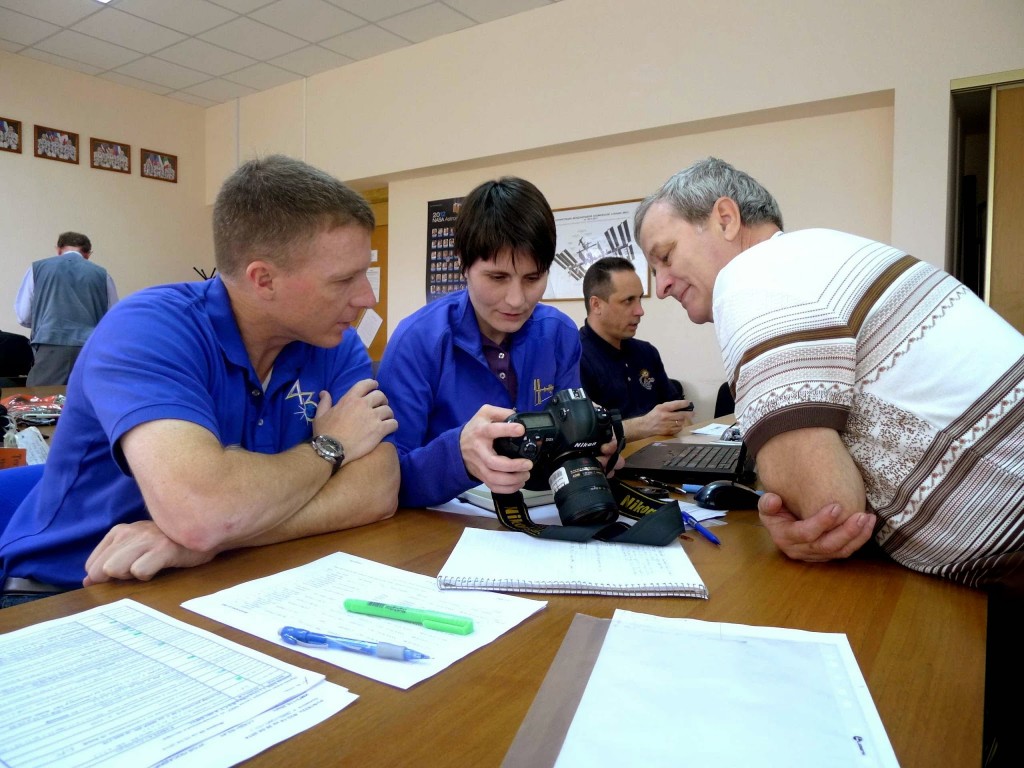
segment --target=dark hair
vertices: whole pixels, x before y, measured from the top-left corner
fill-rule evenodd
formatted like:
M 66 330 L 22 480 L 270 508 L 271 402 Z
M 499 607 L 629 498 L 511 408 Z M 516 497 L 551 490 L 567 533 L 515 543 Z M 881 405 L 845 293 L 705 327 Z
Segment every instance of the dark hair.
M 261 259 L 287 269 L 299 266 L 290 262 L 292 247 L 303 239 L 311 239 L 321 232 L 354 223 L 370 231 L 374 229 L 375 219 L 371 208 L 362 196 L 332 176 L 299 160 L 282 155 L 273 155 L 244 163 L 224 183 L 215 202 L 213 216 L 213 234 L 216 266 L 225 276 L 237 275 L 254 259 Z
M 69 231 L 61 234 L 58 239 L 57 244 L 58 249 L 68 246 L 72 246 L 84 255 L 85 254 L 91 253 L 92 248 L 90 239 L 85 234 Z
M 708 157 L 675 174 L 656 192 L 645 199 L 637 209 L 634 219 L 634 238 L 639 239 L 644 218 L 652 205 L 661 202 L 667 203 L 678 216 L 691 224 L 698 225 L 706 221 L 715 203 L 719 198 L 728 197 L 738 205 L 742 225 L 753 226 L 764 223 L 771 223 L 783 230 L 782 215 L 776 200 L 763 186 L 748 174 L 717 158 Z
M 556 239 L 554 216 L 544 195 L 531 182 L 515 177 L 502 177 L 495 181 L 488 181 L 476 187 L 464 199 L 454 227 L 454 247 L 461 264 L 463 275 L 477 260 L 490 261 L 501 251 L 509 249 L 514 263 L 517 256 L 531 256 L 542 274 L 548 271 L 554 259 Z
M 622 257 L 613 256 L 601 258 L 590 265 L 584 277 L 583 284 L 583 293 L 587 315 L 591 313 L 590 298 L 594 295 L 606 302 L 611 294 L 612 280 L 611 276 L 612 272 L 629 271 L 636 271 L 633 263 L 627 259 Z

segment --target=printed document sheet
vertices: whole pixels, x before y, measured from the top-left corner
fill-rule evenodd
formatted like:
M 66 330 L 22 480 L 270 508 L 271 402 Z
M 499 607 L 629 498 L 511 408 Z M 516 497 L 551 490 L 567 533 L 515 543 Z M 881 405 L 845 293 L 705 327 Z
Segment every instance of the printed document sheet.
M 211 768 L 234 765 L 338 712 L 358 697 L 316 674 L 285 663 L 176 620 L 131 600 L 122 601 L 0 635 L 0 765 L 13 768 L 95 766 L 136 768 L 158 764 L 180 768 Z
M 433 577 L 416 574 L 339 551 L 309 564 L 182 603 L 184 607 L 291 649 L 405 690 L 419 683 L 494 640 L 546 606 L 544 601 L 483 592 L 441 592 Z M 431 659 L 403 662 L 339 650 L 287 645 L 278 637 L 281 626 L 293 626 L 320 633 L 366 641 L 391 643 L 426 653 Z M 393 604 L 469 617 L 474 620 L 474 632 L 468 635 L 456 635 L 425 628 L 417 624 L 346 612 L 342 603 L 348 598 Z
M 627 765 L 708 767 L 753 766 L 760 768 L 844 768 L 898 768 L 897 760 L 845 635 L 665 618 L 617 610 L 614 616 L 556 763 L 559 768 Z

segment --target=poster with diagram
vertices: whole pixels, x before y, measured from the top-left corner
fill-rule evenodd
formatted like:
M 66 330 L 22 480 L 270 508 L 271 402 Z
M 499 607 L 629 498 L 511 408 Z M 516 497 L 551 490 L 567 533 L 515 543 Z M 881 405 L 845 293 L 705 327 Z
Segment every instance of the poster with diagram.
M 614 203 L 563 209 L 554 211 L 557 237 L 555 259 L 550 271 L 547 288 L 543 296 L 544 300 L 583 299 L 583 278 L 589 266 L 599 259 L 610 256 L 619 256 L 633 262 L 642 284 L 645 297 L 650 295 L 650 283 L 648 265 L 633 235 L 633 218 L 641 200 L 633 200 Z

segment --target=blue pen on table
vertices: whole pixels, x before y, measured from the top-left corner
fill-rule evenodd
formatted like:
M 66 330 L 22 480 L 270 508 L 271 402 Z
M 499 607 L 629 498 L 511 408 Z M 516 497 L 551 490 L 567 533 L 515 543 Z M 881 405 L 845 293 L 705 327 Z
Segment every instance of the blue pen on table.
M 383 642 L 371 642 L 312 632 L 308 630 L 289 626 L 280 628 L 279 634 L 284 642 L 291 645 L 300 645 L 312 647 L 336 649 L 400 661 L 411 661 L 431 658 L 427 655 L 405 647 Z
M 681 510 L 682 518 L 685 524 L 688 524 L 709 541 L 716 545 L 721 545 L 719 538 L 703 525 L 690 513 Z

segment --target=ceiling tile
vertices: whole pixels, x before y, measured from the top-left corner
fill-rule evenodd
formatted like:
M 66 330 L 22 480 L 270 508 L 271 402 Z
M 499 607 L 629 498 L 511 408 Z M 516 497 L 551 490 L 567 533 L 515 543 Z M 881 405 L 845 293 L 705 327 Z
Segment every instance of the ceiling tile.
M 550 4 L 548 0 L 445 0 L 445 4 L 462 13 L 477 22 L 482 23 L 488 22 Z
M 95 66 L 103 70 L 117 67 L 140 57 L 138 52 L 70 30 L 64 30 L 40 42 L 36 47 L 41 50 Z
M 1 6 L 62 26 L 69 26 L 85 17 L 102 9 L 102 5 L 91 0 L 0 0 Z
M 168 94 L 168 97 L 198 106 L 206 108 L 213 106 L 219 103 L 215 101 L 179 91 Z
M 318 73 L 352 63 L 353 59 L 325 49 L 318 46 L 310 46 L 271 60 L 270 63 L 288 70 L 308 77 Z
M 241 17 L 226 24 L 201 34 L 200 38 L 233 51 L 247 55 L 257 60 L 276 57 L 305 46 L 305 41 L 245 17 Z
M 74 26 L 74 30 L 127 48 L 145 53 L 151 53 L 183 40 L 184 35 L 146 20 L 124 13 L 114 8 L 108 8 L 85 19 Z
M 165 95 L 173 89 L 168 87 L 152 83 L 115 72 L 107 72 L 99 75 L 100 77 L 122 85 L 148 91 L 160 95 Z
M 236 18 L 235 13 L 205 0 L 176 0 L 172 3 L 165 0 L 120 0 L 116 9 L 190 35 L 197 34 Z
M 408 41 L 376 26 L 369 25 L 322 42 L 321 45 L 355 60 L 361 60 L 409 45 Z
M 472 21 L 466 17 L 439 3 L 433 3 L 381 21 L 380 26 L 402 37 L 415 42 L 421 42 L 434 37 L 443 35 L 463 29 L 473 25 Z
M 33 48 L 22 50 L 21 55 L 52 64 L 56 66 L 81 72 L 92 75 L 97 74 L 103 70 L 97 67 L 80 62 Z
M 182 90 L 187 93 L 209 99 L 218 103 L 254 93 L 254 89 L 222 79 L 214 79 Z
M 251 17 L 310 42 L 317 42 L 363 25 L 365 21 L 322 0 L 280 0 L 251 14 Z
M 15 53 L 21 52 L 24 46 L 20 44 L 7 41 L 0 39 L 0 49 Z
M 227 75 L 225 79 L 244 85 L 257 90 L 266 90 L 298 79 L 302 76 L 265 63 L 260 63 Z
M 182 42 L 160 51 L 156 57 L 218 76 L 255 64 L 256 60 L 194 38 L 190 38 Z
M 158 84 L 177 89 L 185 88 L 210 79 L 210 75 L 152 57 L 144 57 L 134 62 L 118 68 L 117 72 Z
M 217 4 L 228 8 L 239 13 L 248 13 L 268 4 L 274 0 L 214 0 Z
M 0 7 L 0 38 L 15 43 L 23 45 L 31 45 L 46 37 L 59 31 L 60 27 L 41 20 Z
M 375 22 L 428 4 L 431 0 L 329 0 L 332 4 L 351 12 L 370 22 Z

